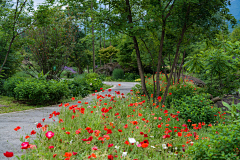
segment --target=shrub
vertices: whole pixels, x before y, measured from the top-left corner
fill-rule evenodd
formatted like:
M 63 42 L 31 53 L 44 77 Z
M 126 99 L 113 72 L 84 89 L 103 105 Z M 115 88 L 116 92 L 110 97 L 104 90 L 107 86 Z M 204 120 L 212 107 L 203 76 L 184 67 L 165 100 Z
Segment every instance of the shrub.
M 101 77 L 96 73 L 89 73 L 84 76 L 88 79 L 94 78 L 95 79 Z
M 91 79 L 87 79 L 87 83 L 89 87 L 89 90 L 92 91 L 98 90 L 98 92 L 103 85 L 102 81 L 99 79 L 93 78 L 89 78 Z
M 140 76 L 138 74 L 134 73 L 125 73 L 125 80 L 130 81 L 136 81 L 134 80 L 140 78 Z
M 17 85 L 18 84 L 26 80 L 26 78 L 24 77 L 17 77 L 13 76 L 15 77 L 11 77 L 7 79 L 4 83 L 3 88 L 5 91 L 5 95 L 15 97 L 14 87 L 15 89 Z
M 88 85 L 86 79 L 84 75 L 80 75 L 76 77 L 72 80 L 74 81 L 67 80 L 69 81 L 67 81 L 68 87 L 70 90 L 70 95 L 74 97 L 76 96 L 80 96 L 84 97 L 88 95 L 89 94 Z
M 165 105 L 170 106 L 173 100 L 176 99 L 180 99 L 184 96 L 193 96 L 197 93 L 198 87 L 194 87 L 189 83 L 186 83 L 182 84 L 175 84 L 175 85 L 170 87 L 168 93 L 169 91 L 169 94 L 166 99 L 165 104 Z M 161 93 L 160 91 L 160 96 L 163 96 L 164 92 L 164 91 L 163 89 Z
M 186 153 L 188 153 L 193 156 L 193 159 L 210 159 L 214 160 L 223 159 L 239 159 L 240 157 L 240 147 L 239 149 L 240 143 L 240 123 L 237 124 L 225 125 L 220 124 L 209 129 L 209 140 L 205 139 L 198 142 L 195 142 L 193 146 L 190 146 Z
M 46 81 L 47 80 L 31 79 L 26 79 L 28 80 L 22 82 L 18 84 L 14 90 L 15 96 L 16 94 L 16 99 L 21 100 L 25 100 L 32 104 L 40 104 L 48 102 L 53 103 L 57 102 L 64 96 L 70 95 L 69 94 L 69 90 L 67 85 L 61 82 L 58 82 L 54 80 Z
M 215 122 L 217 120 L 216 116 L 219 109 L 211 106 L 211 101 L 206 98 L 209 95 L 203 94 L 202 95 L 188 96 L 184 96 L 180 99 L 174 99 L 173 102 L 173 107 L 176 111 L 180 111 L 179 118 L 182 118 L 187 122 L 189 118 L 191 120 L 190 124 L 196 124 L 200 122 L 211 123 Z
M 114 69 L 112 75 L 114 80 L 120 79 L 124 79 L 124 71 L 121 69 Z

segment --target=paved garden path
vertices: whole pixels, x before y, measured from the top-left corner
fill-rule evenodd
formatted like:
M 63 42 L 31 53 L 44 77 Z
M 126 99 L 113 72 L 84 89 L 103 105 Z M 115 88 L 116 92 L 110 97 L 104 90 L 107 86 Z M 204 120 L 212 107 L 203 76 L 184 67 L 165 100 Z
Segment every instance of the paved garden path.
M 6 151 L 13 152 L 14 152 L 14 156 L 14 157 L 9 159 L 17 159 L 15 156 L 17 155 L 21 155 L 21 143 L 20 138 L 21 136 L 25 137 L 27 134 L 33 138 L 35 137 L 29 133 L 33 130 L 33 129 L 37 131 L 35 123 L 40 122 L 43 124 L 47 124 L 52 123 L 52 119 L 48 118 L 50 114 L 54 111 L 58 112 L 59 110 L 60 112 L 60 107 L 57 106 L 59 105 L 53 105 L 53 106 L 38 108 L 30 110 L 16 112 L 0 114 L 0 160 L 7 160 L 7 158 L 2 154 L 6 152 Z M 115 95 L 115 91 L 120 91 L 120 93 L 122 93 L 126 94 L 130 92 L 131 88 L 137 84 L 139 83 L 131 82 L 104 82 L 104 83 L 109 85 L 113 85 L 112 90 L 109 94 Z M 82 100 L 83 102 L 85 101 L 89 102 L 94 98 L 96 98 L 96 96 L 92 96 L 92 94 Z M 17 131 L 13 130 L 18 126 L 22 127 L 21 128 L 21 129 Z M 98 93 L 104 95 L 110 92 L 106 91 L 104 92 L 100 92 Z M 41 122 L 44 117 L 46 119 L 44 123 Z M 76 102 L 74 103 L 70 103 L 70 105 L 73 105 L 78 103 Z M 122 84 L 119 87 L 118 84 Z M 57 121 L 59 120 L 55 119 L 57 123 Z

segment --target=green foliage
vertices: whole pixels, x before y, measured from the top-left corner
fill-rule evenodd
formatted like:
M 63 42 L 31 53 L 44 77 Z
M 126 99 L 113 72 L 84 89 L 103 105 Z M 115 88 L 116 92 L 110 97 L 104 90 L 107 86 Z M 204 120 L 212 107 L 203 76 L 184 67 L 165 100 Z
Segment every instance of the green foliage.
M 115 80 L 120 79 L 124 79 L 124 73 L 123 69 L 114 69 L 112 75 L 113 79 Z
M 95 78 L 99 78 L 99 75 L 96 73 L 87 73 L 89 74 L 84 74 L 87 79 Z
M 140 78 L 140 76 L 138 74 L 134 73 L 125 73 L 124 77 L 125 75 L 124 79 L 125 78 L 126 81 L 130 81 L 131 82 L 136 81 L 134 80 Z
M 240 63 L 237 57 L 239 56 L 239 49 L 238 49 L 240 44 L 237 42 L 233 43 L 229 41 L 220 41 L 219 39 L 215 39 L 212 41 L 206 41 L 206 47 L 205 51 L 197 51 L 202 54 L 196 54 L 196 53 L 192 56 L 188 56 L 186 63 L 184 65 L 188 71 L 196 73 L 198 77 L 206 83 L 207 87 L 207 92 L 215 96 L 219 96 L 230 93 L 236 90 L 240 83 L 239 77 L 237 73 L 237 69 Z
M 222 102 L 224 106 L 228 108 L 228 111 L 224 111 L 231 114 L 230 116 L 231 118 L 231 122 L 238 123 L 240 122 L 240 113 L 238 112 L 237 111 L 237 110 L 240 111 L 240 103 L 239 103 L 235 105 L 234 103 L 234 99 L 231 105 L 231 106 L 227 103 L 223 101 Z
M 201 89 L 198 87 L 196 87 L 192 85 L 189 83 L 184 83 L 186 84 L 180 83 L 182 84 L 175 84 L 174 86 L 170 87 L 168 93 L 169 91 L 169 94 L 166 99 L 165 104 L 166 106 L 170 106 L 174 99 L 180 99 L 184 97 L 185 96 L 191 96 L 189 97 L 196 95 Z M 163 95 L 164 91 L 160 92 L 160 96 L 164 96 Z
M 110 46 L 106 48 L 102 48 L 100 49 L 98 54 L 102 61 L 106 63 L 108 63 L 110 59 L 111 58 L 119 52 L 119 50 L 112 46 Z
M 28 79 L 18 84 L 17 85 L 14 89 L 15 96 L 17 100 L 24 100 L 29 102 L 27 103 L 36 104 L 42 104 L 47 102 L 51 103 L 55 103 L 59 101 L 63 96 L 68 96 L 69 94 L 69 90 L 67 84 L 53 80 L 48 81 L 41 79 Z
M 206 97 L 209 95 L 201 94 L 200 95 L 190 96 L 184 96 L 180 99 L 174 99 L 172 103 L 173 108 L 177 111 L 180 111 L 179 118 L 181 118 L 185 120 L 187 122 L 189 118 L 191 120 L 190 124 L 196 124 L 200 122 L 211 123 L 215 122 L 217 120 L 217 116 L 213 116 L 219 114 L 217 113 L 219 109 L 217 108 L 211 107 L 211 102 Z
M 26 78 L 24 77 L 17 77 L 13 76 L 15 77 L 11 77 L 7 79 L 4 83 L 3 88 L 5 92 L 5 95 L 15 97 L 14 87 L 15 89 L 17 85 L 18 84 L 26 80 Z
M 191 145 L 187 151 L 187 153 L 188 153 L 192 156 L 194 160 L 203 159 L 219 160 L 220 159 L 229 159 L 233 160 L 238 159 L 240 158 L 240 153 L 239 149 L 240 143 L 240 123 L 236 124 L 224 125 L 220 124 L 209 129 L 209 135 L 208 133 L 209 140 L 205 139 L 206 140 L 201 140 L 197 142 L 196 141 L 192 147 Z
M 0 95 L 6 95 L 5 92 L 4 88 L 3 87 L 5 80 L 5 79 L 0 78 Z

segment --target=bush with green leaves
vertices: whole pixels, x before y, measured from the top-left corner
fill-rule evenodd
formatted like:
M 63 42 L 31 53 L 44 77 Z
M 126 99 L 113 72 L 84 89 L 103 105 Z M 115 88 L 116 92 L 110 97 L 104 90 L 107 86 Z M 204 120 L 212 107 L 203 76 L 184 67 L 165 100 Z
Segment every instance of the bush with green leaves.
M 86 96 L 89 94 L 89 91 L 87 82 L 85 76 L 79 76 L 75 77 L 72 81 L 70 80 L 64 80 L 67 82 L 68 86 L 68 87 L 70 90 L 70 95 L 74 97 L 79 96 L 85 97 Z
M 120 79 L 124 79 L 124 73 L 123 69 L 114 69 L 112 75 L 114 80 Z
M 15 98 L 18 100 L 24 100 L 29 102 L 27 103 L 34 104 L 53 103 L 55 103 L 59 101 L 63 96 L 68 96 L 69 94 L 69 90 L 67 84 L 53 80 L 47 81 L 48 80 L 32 79 L 28 79 L 16 85 L 16 88 L 14 88 Z
M 238 124 L 234 124 L 226 125 L 220 124 L 209 129 L 208 135 L 209 139 L 200 140 L 200 141 L 194 143 L 194 145 L 189 147 L 189 148 L 186 152 L 190 154 L 194 160 L 203 159 L 209 159 L 213 160 L 226 159 L 233 160 L 240 159 L 240 123 L 236 123 Z
M 213 123 L 218 120 L 218 113 L 219 109 L 215 107 L 212 107 L 211 104 L 212 103 L 208 98 L 209 95 L 205 94 L 201 94 L 199 95 L 197 94 L 193 96 L 184 96 L 180 99 L 174 99 L 172 103 L 172 107 L 177 111 L 180 111 L 179 118 L 180 118 L 184 119 L 187 123 L 192 124 L 196 124 L 200 122 L 204 122 L 208 124 L 211 123 Z M 188 122 L 188 119 L 192 120 L 190 121 L 192 122 Z
M 96 73 L 89 73 L 85 74 L 85 76 L 87 79 L 96 78 L 94 79 L 101 77 Z
M 125 78 L 124 76 L 125 80 L 132 82 L 136 80 L 135 79 L 141 78 L 140 77 L 138 74 L 134 73 L 125 73 Z
M 204 90 L 200 88 L 195 86 L 190 83 L 181 83 L 179 84 L 175 84 L 175 85 L 170 87 L 168 93 L 169 91 L 169 94 L 166 99 L 165 104 L 166 106 L 170 106 L 173 100 L 176 99 L 180 99 L 184 96 L 193 96 L 203 91 Z M 164 97 L 163 96 L 164 92 L 160 92 L 160 96 Z
M 102 86 L 103 88 L 103 84 L 101 80 L 99 79 L 93 78 L 89 78 L 91 79 L 87 79 L 87 81 L 88 87 L 90 91 L 95 91 L 95 90 L 99 91 Z
M 14 87 L 15 89 L 17 85 L 18 84 L 26 80 L 26 78 L 24 77 L 16 77 L 15 76 L 8 78 L 4 83 L 3 88 L 5 92 L 5 95 L 13 97 L 15 97 Z

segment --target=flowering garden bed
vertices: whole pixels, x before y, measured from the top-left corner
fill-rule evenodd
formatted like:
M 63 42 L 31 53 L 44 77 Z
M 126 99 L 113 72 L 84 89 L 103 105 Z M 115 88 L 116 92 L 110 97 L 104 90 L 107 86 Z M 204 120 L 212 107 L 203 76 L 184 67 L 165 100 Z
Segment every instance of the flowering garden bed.
M 35 126 L 39 129 L 31 131 L 22 141 L 22 149 L 24 153 L 21 158 L 24 159 L 74 159 L 78 160 L 87 159 L 100 159 L 104 160 L 121 159 L 141 160 L 146 159 L 194 159 L 203 158 L 219 159 L 219 157 L 229 157 L 233 159 L 239 158 L 239 148 L 240 140 L 237 138 L 240 133 L 234 124 L 226 124 L 225 114 L 219 111 L 215 113 L 214 117 L 215 121 L 212 123 L 201 121 L 193 123 L 196 117 L 191 117 L 194 119 L 188 119 L 180 118 L 185 114 L 171 106 L 171 109 L 148 102 L 145 96 L 132 91 L 126 95 L 117 90 L 113 97 L 111 89 L 105 91 L 105 96 L 97 95 L 97 99 L 90 103 L 78 101 L 78 105 L 69 106 L 69 103 L 59 105 L 61 112 L 54 112 L 50 114 L 48 118 L 54 120 L 57 115 L 58 119 L 58 125 L 43 125 L 39 123 Z M 30 136 L 36 134 L 39 139 L 33 140 Z M 229 150 L 224 149 L 222 144 L 226 144 Z M 228 141 L 228 146 L 225 140 L 228 135 Z M 4 153 L 11 156 L 12 153 Z M 45 118 L 41 119 L 44 123 Z M 14 128 L 17 131 L 19 127 Z M 161 96 L 157 99 L 161 100 Z

